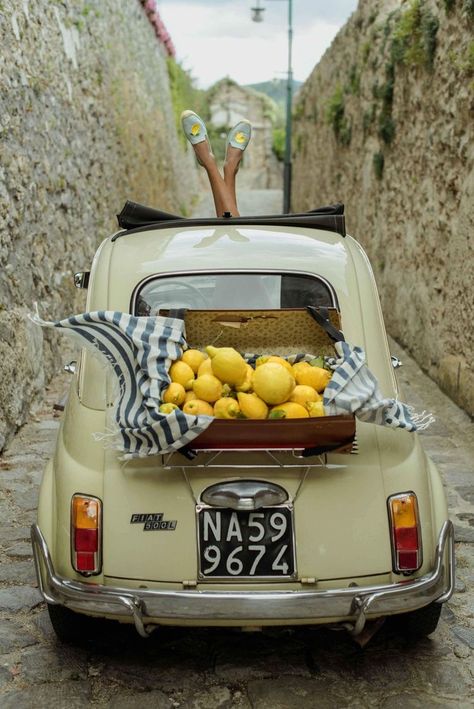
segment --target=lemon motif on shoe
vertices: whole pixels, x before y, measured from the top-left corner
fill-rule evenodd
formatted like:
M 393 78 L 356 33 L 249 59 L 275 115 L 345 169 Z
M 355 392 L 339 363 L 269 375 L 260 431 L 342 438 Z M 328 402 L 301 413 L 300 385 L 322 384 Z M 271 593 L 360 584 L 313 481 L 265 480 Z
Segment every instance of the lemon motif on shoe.
M 247 136 L 242 132 L 237 132 L 235 136 L 235 141 L 239 143 L 239 144 L 243 144 L 247 140 Z
M 197 123 L 196 123 L 191 127 L 191 131 L 190 131 L 193 136 L 195 136 L 199 135 L 201 129 L 199 124 Z

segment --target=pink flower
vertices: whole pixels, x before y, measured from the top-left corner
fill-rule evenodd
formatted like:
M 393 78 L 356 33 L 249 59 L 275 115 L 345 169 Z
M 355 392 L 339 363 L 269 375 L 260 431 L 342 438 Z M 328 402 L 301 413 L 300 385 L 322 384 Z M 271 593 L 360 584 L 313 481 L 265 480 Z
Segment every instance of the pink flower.
M 156 0 L 146 0 L 145 4 L 144 5 L 144 9 L 148 12 L 146 13 L 151 13 L 156 11 Z

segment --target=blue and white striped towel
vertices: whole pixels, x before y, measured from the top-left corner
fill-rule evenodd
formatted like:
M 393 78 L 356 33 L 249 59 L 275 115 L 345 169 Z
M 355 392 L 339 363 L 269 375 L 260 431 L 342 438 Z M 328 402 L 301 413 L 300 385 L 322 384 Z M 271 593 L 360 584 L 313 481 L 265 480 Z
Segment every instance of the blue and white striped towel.
M 331 415 L 354 413 L 361 421 L 401 428 L 411 431 L 424 430 L 434 421 L 434 417 L 429 413 L 415 414 L 411 407 L 392 398 L 383 398 L 377 380 L 365 363 L 365 351 L 359 347 L 352 347 L 345 341 L 335 343 L 334 348 L 341 357 L 327 360 L 333 371 L 333 375 L 325 389 L 323 396 L 323 402 L 326 414 Z
M 171 381 L 168 374 L 170 364 L 181 356 L 185 342 L 185 332 L 184 321 L 176 318 L 156 317 L 136 317 L 126 313 L 111 311 L 97 311 L 70 317 L 60 321 L 48 322 L 41 319 L 38 314 L 31 316 L 32 320 L 43 327 L 53 327 L 82 340 L 83 346 L 100 353 L 111 366 L 119 384 L 119 395 L 112 410 L 115 422 L 110 439 L 110 445 L 122 452 L 122 459 L 127 459 L 171 452 L 180 448 L 192 441 L 212 423 L 212 417 L 187 415 L 178 409 L 167 415 L 159 412 L 162 393 Z M 108 434 L 97 432 L 97 439 L 106 438 Z

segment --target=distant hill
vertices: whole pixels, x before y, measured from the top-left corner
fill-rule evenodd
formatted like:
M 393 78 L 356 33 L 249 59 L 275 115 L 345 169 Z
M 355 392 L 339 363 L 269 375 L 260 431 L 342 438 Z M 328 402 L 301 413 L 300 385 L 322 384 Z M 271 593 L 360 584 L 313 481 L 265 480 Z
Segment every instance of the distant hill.
M 279 107 L 284 108 L 286 104 L 287 80 L 285 79 L 274 79 L 269 81 L 246 85 L 246 87 L 265 94 L 274 100 Z M 301 86 L 303 82 L 293 80 L 293 95 L 295 95 Z

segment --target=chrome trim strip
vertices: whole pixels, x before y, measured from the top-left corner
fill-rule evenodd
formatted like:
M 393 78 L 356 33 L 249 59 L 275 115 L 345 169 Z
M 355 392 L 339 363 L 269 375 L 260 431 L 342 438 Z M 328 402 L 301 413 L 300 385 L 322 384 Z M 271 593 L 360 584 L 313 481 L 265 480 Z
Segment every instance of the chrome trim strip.
M 40 591 L 47 602 L 64 605 L 74 610 L 132 619 L 139 634 L 147 633 L 146 625 L 159 623 L 160 619 L 180 621 L 225 620 L 244 624 L 250 620 L 290 621 L 335 618 L 354 623 L 354 632 L 361 632 L 367 618 L 411 611 L 433 602 L 443 602 L 449 599 L 454 590 L 454 529 L 450 520 L 443 523 L 435 553 L 435 565 L 432 572 L 420 578 L 402 581 L 396 584 L 313 591 L 256 591 L 148 590 L 113 587 L 68 580 L 56 574 L 46 542 L 37 524 L 31 527 L 32 544 Z

